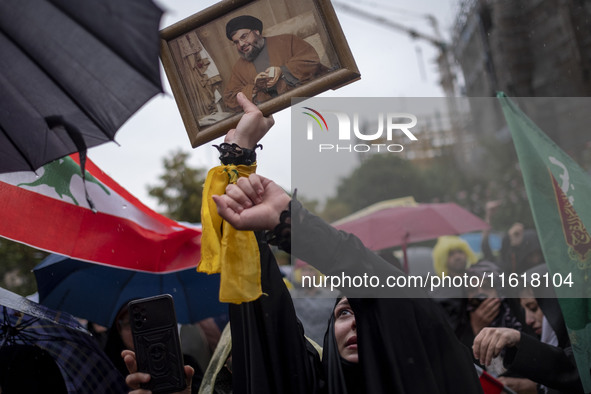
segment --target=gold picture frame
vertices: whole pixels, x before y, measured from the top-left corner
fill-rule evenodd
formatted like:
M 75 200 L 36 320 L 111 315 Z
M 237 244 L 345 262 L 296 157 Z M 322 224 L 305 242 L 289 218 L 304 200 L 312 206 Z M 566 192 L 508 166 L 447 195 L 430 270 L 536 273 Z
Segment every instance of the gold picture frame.
M 241 15 L 251 15 L 263 22 L 261 36 L 266 37 L 294 35 L 313 47 L 318 56 L 321 72 L 302 84 L 295 85 L 288 90 L 263 101 L 257 101 L 253 94 L 253 99 L 263 113 L 267 116 L 290 106 L 292 97 L 311 97 L 330 89 L 336 89 L 360 78 L 360 74 L 332 6 L 329 0 L 286 0 L 279 2 L 275 0 L 227 0 L 216 4 L 177 23 L 161 30 L 161 59 L 192 146 L 194 148 L 223 135 L 237 124 L 242 112 L 230 107 L 228 87 L 231 83 L 233 69 L 240 58 L 236 45 L 226 37 L 226 25 L 231 19 Z

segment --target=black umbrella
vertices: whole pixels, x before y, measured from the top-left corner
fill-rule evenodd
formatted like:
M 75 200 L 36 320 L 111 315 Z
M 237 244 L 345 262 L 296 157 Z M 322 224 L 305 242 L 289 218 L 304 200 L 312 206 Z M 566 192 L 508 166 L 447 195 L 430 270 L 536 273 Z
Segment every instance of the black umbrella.
M 27 368 L 41 367 L 33 358 L 26 360 L 28 356 L 40 358 L 44 355 L 54 361 L 54 371 L 60 370 L 64 388 L 69 393 L 123 393 L 128 392 L 123 377 L 98 345 L 95 339 L 68 313 L 52 310 L 0 287 L 0 368 L 0 378 L 4 388 L 16 386 L 24 393 L 25 388 L 43 387 L 43 383 L 38 375 Z M 38 392 L 53 392 L 47 386 Z M 51 366 L 44 362 L 43 369 Z M 59 386 L 59 382 L 54 382 L 55 386 Z M 27 379 L 19 382 L 20 378 Z
M 81 2 L 77 0 L 1 0 L 0 8 L 0 173 L 27 170 L 35 170 L 44 164 L 77 151 L 84 153 L 87 148 L 112 140 L 119 127 L 152 96 L 162 91 L 158 59 L 159 51 L 159 23 L 162 12 L 151 0 L 93 0 Z

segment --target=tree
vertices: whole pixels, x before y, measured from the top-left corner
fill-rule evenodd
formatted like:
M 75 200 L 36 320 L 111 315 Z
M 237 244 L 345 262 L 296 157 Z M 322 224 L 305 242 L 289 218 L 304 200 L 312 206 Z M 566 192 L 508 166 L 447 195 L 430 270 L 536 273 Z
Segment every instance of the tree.
M 354 170 L 351 175 L 341 181 L 337 188 L 337 195 L 339 200 L 354 211 L 361 209 L 380 201 L 408 196 L 413 196 L 417 202 L 429 201 L 432 195 L 438 195 L 430 191 L 429 183 L 425 181 L 420 169 L 409 160 L 405 160 L 393 155 L 383 154 L 375 154 Z
M 517 220 L 529 227 L 534 227 L 515 152 L 510 141 L 499 141 L 489 136 L 478 136 L 478 163 L 469 165 L 458 160 L 459 155 L 455 147 L 444 148 L 442 155 L 425 161 L 414 161 L 403 159 L 398 156 L 386 154 L 376 154 L 360 164 L 350 175 L 339 183 L 336 196 L 327 200 L 322 216 L 331 222 L 377 202 L 411 195 L 418 203 L 445 202 L 454 202 L 478 216 L 484 217 L 484 208 L 488 200 L 501 200 L 503 204 L 494 218 L 493 225 L 494 229 L 507 229 Z
M 497 200 L 501 201 L 501 205 L 492 219 L 492 227 L 497 230 L 507 231 L 516 221 L 524 224 L 526 228 L 534 228 L 534 223 L 515 149 L 511 140 L 502 141 L 492 136 L 483 135 L 478 137 L 478 143 L 481 148 L 480 161 L 485 164 L 477 174 L 471 175 L 462 197 L 454 200 L 480 217 L 484 217 L 486 201 Z
M 330 223 L 347 216 L 353 212 L 349 205 L 339 200 L 338 198 L 333 197 L 327 199 L 326 203 L 323 210 L 319 215 L 325 220 Z
M 165 172 L 159 178 L 161 184 L 153 186 L 149 185 L 147 189 L 149 194 L 157 199 L 159 205 L 164 207 L 165 211 L 162 213 L 173 219 L 195 223 L 201 222 L 201 210 L 203 186 L 205 179 L 205 169 L 194 168 L 189 166 L 187 162 L 189 157 L 189 153 L 179 150 L 171 153 L 170 157 L 162 159 Z
M 0 238 L 0 286 L 18 294 L 25 296 L 35 293 L 37 289 L 36 281 L 32 270 L 43 258 L 47 256 L 47 253 L 7 239 Z

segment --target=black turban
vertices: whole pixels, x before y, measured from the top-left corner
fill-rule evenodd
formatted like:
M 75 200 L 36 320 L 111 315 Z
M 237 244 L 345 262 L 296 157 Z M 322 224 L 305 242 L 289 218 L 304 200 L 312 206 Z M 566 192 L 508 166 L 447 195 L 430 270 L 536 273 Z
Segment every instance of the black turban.
M 261 20 L 249 15 L 243 15 L 234 18 L 229 21 L 226 25 L 226 35 L 229 40 L 232 40 L 232 36 L 237 30 L 244 29 L 257 30 L 260 32 L 262 32 L 263 25 Z

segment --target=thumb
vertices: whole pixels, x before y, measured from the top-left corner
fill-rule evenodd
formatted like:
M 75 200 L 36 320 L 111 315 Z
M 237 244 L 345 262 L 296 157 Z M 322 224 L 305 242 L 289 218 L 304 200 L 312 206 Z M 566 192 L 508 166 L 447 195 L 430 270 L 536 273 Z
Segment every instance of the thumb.
M 212 195 L 212 198 L 215 203 L 219 213 L 220 210 L 224 210 L 227 206 L 227 204 L 220 196 L 216 195 Z
M 228 143 L 234 140 L 236 132 L 236 131 L 235 127 L 234 129 L 230 129 L 226 134 L 224 141 L 224 142 Z
M 248 99 L 241 91 L 237 95 L 237 100 L 240 105 L 245 113 L 254 112 L 258 111 L 258 107 L 249 100 Z
M 194 370 L 191 366 L 185 365 L 184 368 L 186 379 L 187 388 L 190 389 L 192 384 L 192 379 L 194 375 Z

